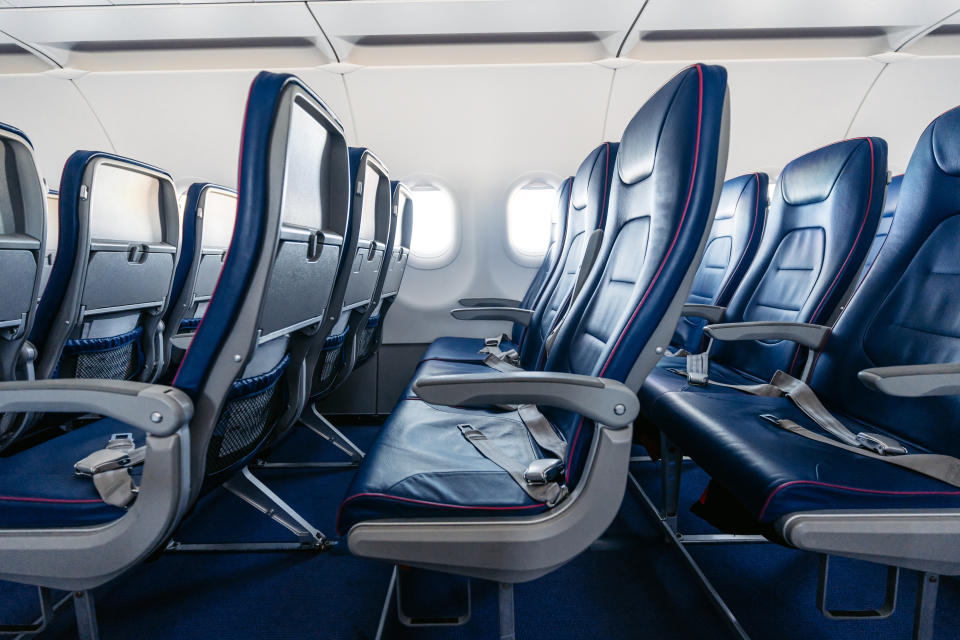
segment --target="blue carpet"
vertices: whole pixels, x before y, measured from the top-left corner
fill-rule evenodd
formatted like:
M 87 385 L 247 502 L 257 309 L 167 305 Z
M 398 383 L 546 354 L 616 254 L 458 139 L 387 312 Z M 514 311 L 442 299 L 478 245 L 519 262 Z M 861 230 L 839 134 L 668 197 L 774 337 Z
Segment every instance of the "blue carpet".
M 385 564 L 339 554 L 263 554 L 161 555 L 96 592 L 102 638 L 246 638 L 287 639 L 310 637 L 357 640 L 374 637 L 392 568 Z M 674 550 L 663 543 L 656 526 L 632 495 L 627 494 L 621 512 L 602 541 L 566 566 L 545 578 L 515 587 L 518 638 L 623 638 L 718 639 L 732 637 Z M 897 612 L 888 620 L 863 622 L 829 621 L 815 609 L 817 557 L 768 544 L 694 548 L 693 554 L 754 639 L 805 639 L 910 638 L 916 574 L 905 571 Z M 203 499 L 175 537 L 186 542 L 290 540 L 285 530 L 226 492 L 217 491 Z M 331 533 L 336 509 L 353 472 L 281 471 L 256 472 L 265 482 L 323 532 Z M 496 585 L 474 580 L 471 621 L 459 627 L 409 629 L 389 617 L 386 638 L 467 639 L 497 637 Z M 882 594 L 883 568 L 851 561 L 837 561 L 831 574 L 833 606 L 850 608 L 875 605 Z M 272 454 L 273 460 L 341 460 L 339 452 L 306 430 L 298 430 Z M 937 639 L 955 638 L 960 627 L 960 587 L 954 578 L 942 582 L 937 617 Z M 3 583 L 0 587 L 0 616 L 26 620 L 36 615 L 32 589 Z M 693 503 L 706 484 L 706 476 L 693 465 L 687 465 L 682 505 Z M 657 464 L 640 462 L 633 468 L 651 497 L 659 496 Z M 75 638 L 71 611 L 65 610 L 41 638 Z M 372 443 L 377 427 L 346 427 L 345 432 L 363 448 Z M 680 528 L 688 532 L 709 532 L 711 527 L 683 509 Z

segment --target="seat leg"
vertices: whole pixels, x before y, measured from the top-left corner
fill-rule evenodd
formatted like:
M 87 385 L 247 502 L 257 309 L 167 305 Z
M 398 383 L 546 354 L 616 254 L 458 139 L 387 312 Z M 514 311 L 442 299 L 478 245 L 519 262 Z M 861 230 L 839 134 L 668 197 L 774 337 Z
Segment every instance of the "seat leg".
M 661 431 L 662 497 L 662 516 L 665 522 L 675 534 L 678 530 L 678 515 L 679 495 L 681 482 L 683 455 L 679 448 L 669 440 L 665 434 Z
M 99 640 L 99 635 L 96 614 L 94 597 L 90 591 L 78 591 L 73 593 L 73 599 L 79 640 Z
M 223 485 L 226 490 L 238 497 L 292 532 L 303 546 L 316 547 L 322 546 L 326 540 L 324 534 L 315 528 L 260 480 L 254 476 L 248 467 L 244 467 L 239 473 L 235 475 Z
M 498 586 L 499 616 L 499 640 L 516 640 L 515 625 L 514 596 L 513 584 L 501 583 Z
M 259 469 L 333 469 L 356 468 L 365 455 L 363 451 L 318 411 L 315 404 L 311 404 L 308 410 L 304 411 L 300 418 L 300 423 L 345 453 L 351 459 L 343 462 L 273 462 L 261 460 L 256 462 L 254 466 Z
M 914 620 L 913 640 L 932 640 L 934 636 L 934 624 L 939 584 L 939 575 L 923 572 L 920 576 Z

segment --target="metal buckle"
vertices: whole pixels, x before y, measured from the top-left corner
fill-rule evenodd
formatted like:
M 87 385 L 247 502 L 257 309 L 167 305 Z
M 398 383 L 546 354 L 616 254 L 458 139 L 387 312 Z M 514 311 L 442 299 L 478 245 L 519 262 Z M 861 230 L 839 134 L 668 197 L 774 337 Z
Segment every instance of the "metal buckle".
M 500 337 L 494 338 L 485 338 L 485 347 L 498 347 L 500 343 Z
M 558 458 L 546 458 L 534 460 L 530 463 L 525 470 L 523 476 L 526 483 L 532 485 L 543 485 L 558 481 L 562 475 L 564 470 L 564 461 Z
M 880 434 L 864 432 L 860 432 L 856 436 L 859 445 L 880 455 L 902 455 L 907 454 L 906 448 L 893 438 Z
M 135 449 L 134 435 L 128 431 L 127 433 L 118 433 L 112 434 L 108 442 L 105 447 L 105 449 L 117 449 L 124 450 Z
M 75 473 L 82 476 L 92 476 L 101 472 L 124 468 L 130 464 L 130 459 L 128 450 L 115 449 L 105 449 L 99 450 L 89 455 L 74 465 Z

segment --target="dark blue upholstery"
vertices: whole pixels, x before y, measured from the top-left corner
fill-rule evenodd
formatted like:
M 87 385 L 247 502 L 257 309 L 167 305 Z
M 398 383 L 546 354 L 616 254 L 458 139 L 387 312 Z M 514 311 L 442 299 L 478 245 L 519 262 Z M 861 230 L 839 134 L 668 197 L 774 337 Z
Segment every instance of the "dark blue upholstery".
M 810 384 L 820 399 L 854 431 L 881 432 L 899 439 L 911 453 L 931 452 L 960 457 L 955 417 L 960 411 L 960 398 L 953 396 L 918 398 L 892 397 L 868 389 L 857 380 L 857 373 L 869 367 L 960 362 L 960 255 L 956 250 L 960 236 L 960 163 L 954 150 L 960 146 L 960 108 L 941 115 L 922 133 L 902 181 L 896 215 L 876 261 L 837 321 L 822 353 L 817 357 Z M 740 393 L 670 393 L 657 400 L 651 415 L 657 423 L 720 484 L 732 491 L 759 521 L 770 522 L 787 513 L 811 509 L 960 508 L 960 490 L 927 477 L 782 431 L 758 418 L 763 412 L 789 418 L 815 431 L 821 431 L 785 398 L 758 398 Z
M 687 303 L 726 306 L 751 264 L 759 246 L 765 222 L 768 185 L 768 176 L 764 173 L 752 173 L 727 180 L 722 190 L 715 219 L 702 260 L 696 274 Z M 706 324 L 706 320 L 684 315 L 679 323 L 670 345 L 695 353 L 701 351 L 702 329 Z
M 894 217 L 899 199 L 899 192 L 903 174 L 893 177 L 887 187 L 883 210 L 880 222 L 862 269 L 859 283 L 863 280 L 876 258 L 887 236 Z
M 571 185 L 564 242 L 557 264 L 536 300 L 530 325 L 517 336 L 519 341 L 509 341 L 501 346 L 502 350 L 517 349 L 520 355 L 520 365 L 528 371 L 542 367 L 542 346 L 558 320 L 566 312 L 589 233 L 603 226 L 609 203 L 609 192 L 618 147 L 618 143 L 603 143 L 593 150 L 580 165 Z M 485 346 L 482 339 L 472 338 L 440 337 L 428 348 L 421 360 L 445 360 L 481 363 L 487 355 L 478 353 Z
M 727 75 L 722 67 L 696 65 L 681 72 L 649 99 L 627 126 L 613 172 L 611 194 L 602 247 L 596 263 L 562 327 L 546 364 L 546 370 L 625 379 L 678 291 L 707 232 L 714 198 Z M 415 400 L 402 400 L 362 462 L 340 509 L 338 528 L 342 533 L 361 520 L 392 517 L 508 516 L 535 513 L 543 508 L 516 486 L 506 472 L 482 456 L 463 439 L 456 425 L 466 423 L 498 436 L 523 461 L 541 457 L 515 413 L 434 407 Z M 578 485 L 596 426 L 574 413 L 541 407 L 546 417 L 570 445 L 564 478 L 571 487 Z M 574 207 L 580 202 L 575 182 L 573 193 Z
M 771 321 L 826 323 L 856 277 L 873 238 L 881 213 L 886 172 L 886 143 L 877 138 L 858 138 L 832 144 L 795 159 L 784 168 L 772 201 L 756 257 L 727 306 L 724 322 Z M 801 351 L 790 341 L 755 341 L 715 342 L 711 352 L 710 379 L 728 384 L 750 384 L 768 381 L 777 370 L 795 372 L 802 367 Z M 668 371 L 673 368 L 685 369 L 684 359 L 665 358 L 645 381 L 640 396 L 642 407 L 649 407 L 659 395 L 674 390 L 703 391 L 700 387 L 691 389 L 685 378 Z

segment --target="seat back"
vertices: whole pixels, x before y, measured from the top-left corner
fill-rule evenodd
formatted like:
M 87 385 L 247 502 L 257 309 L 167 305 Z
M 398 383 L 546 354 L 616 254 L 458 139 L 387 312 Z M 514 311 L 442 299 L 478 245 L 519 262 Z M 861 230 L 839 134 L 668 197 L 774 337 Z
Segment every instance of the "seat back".
M 38 350 L 37 377 L 63 377 L 149 380 L 154 375 L 159 353 L 158 326 L 168 303 L 179 243 L 179 214 L 173 181 L 166 172 L 134 160 L 97 151 L 77 151 L 66 161 L 59 190 L 59 226 L 57 255 L 41 298 L 31 338 Z
M 863 266 L 858 283 L 861 283 L 872 266 L 888 234 L 894 218 L 899 199 L 900 186 L 903 178 L 903 174 L 893 177 L 887 186 L 886 195 L 880 221 Z
M 371 305 L 376 306 L 386 273 L 382 268 L 394 218 L 391 211 L 391 189 L 387 169 L 373 153 L 364 148 L 350 148 L 350 182 L 353 189 L 350 206 L 352 231 L 356 238 L 353 251 L 349 251 L 350 260 L 341 265 L 340 281 L 331 300 L 331 308 L 339 310 L 321 331 L 327 336 L 322 343 L 318 340 L 314 351 L 320 351 L 310 359 L 316 362 L 312 387 L 310 393 L 311 397 L 320 398 L 331 392 L 345 380 L 355 365 L 358 329 L 365 325 L 372 311 Z
M 564 180 L 557 189 L 557 201 L 551 216 L 550 239 L 545 255 L 522 299 L 520 306 L 525 309 L 534 309 L 537 303 L 559 262 L 560 257 L 563 250 L 570 207 L 570 193 L 573 181 L 573 176 Z M 524 326 L 514 322 L 511 334 L 512 340 L 516 343 L 521 342 Z
M 557 265 L 536 302 L 530 324 L 521 334 L 520 365 L 529 371 L 542 367 L 544 345 L 551 332 L 567 311 L 589 236 L 595 229 L 602 228 L 606 219 L 610 186 L 619 144 L 605 142 L 591 151 L 579 167 L 571 183 L 565 237 Z
M 720 194 L 725 169 L 729 115 L 725 68 L 698 64 L 681 71 L 646 102 L 626 127 L 617 155 L 601 250 L 583 290 L 571 309 L 547 361 L 545 370 L 605 377 L 623 381 L 636 391 L 659 359 L 675 327 L 701 257 Z M 570 443 L 566 471 L 568 483 L 576 485 L 593 438 L 594 427 L 581 416 L 562 410 L 551 409 L 543 411 Z
M 767 207 L 768 177 L 765 173 L 752 173 L 727 180 L 724 184 L 705 252 L 695 276 L 687 303 L 726 306 L 745 275 L 756 254 L 764 227 Z M 702 341 L 702 329 L 706 324 L 705 319 L 689 316 L 682 316 L 670 345 L 692 352 L 699 352 Z
M 392 215 L 394 219 L 387 262 L 384 269 L 385 275 L 379 303 L 370 316 L 365 326 L 360 329 L 357 339 L 357 361 L 355 366 L 359 366 L 375 353 L 382 341 L 382 334 L 386 316 L 398 294 L 409 257 L 412 234 L 413 212 L 413 200 L 411 192 L 407 186 L 397 181 L 392 181 Z
M 225 479 L 254 456 L 276 427 L 298 415 L 305 399 L 303 389 L 307 379 L 304 364 L 308 346 L 324 320 L 342 252 L 348 212 L 348 155 L 342 125 L 330 109 L 304 84 L 292 75 L 260 72 L 251 85 L 242 135 L 236 216 L 230 246 L 203 319 L 172 383 L 193 397 L 195 412 L 191 427 L 191 464 L 195 478 L 192 495 Z
M 44 191 L 32 145 L 23 132 L 11 126 L 0 124 L 0 231 L 0 298 L 4 302 L 0 306 L 0 381 L 17 380 L 17 366 L 22 346 L 31 328 L 34 318 L 42 271 L 41 265 L 44 257 L 46 204 Z
M 165 362 L 170 362 L 171 338 L 176 335 L 194 333 L 199 325 L 217 282 L 232 236 L 237 206 L 236 191 L 208 183 L 194 183 L 187 191 L 182 221 L 181 249 L 175 272 L 171 295 L 171 303 L 164 318 L 164 344 Z
M 858 274 L 878 224 L 883 204 L 887 160 L 886 143 L 878 138 L 859 138 L 834 143 L 793 160 L 782 171 L 772 200 L 760 246 L 754 261 L 727 307 L 725 322 L 769 321 L 815 323 L 826 323 Z M 794 372 L 801 368 L 800 349 L 791 341 L 739 341 L 714 343 L 713 359 L 761 381 L 768 381 L 777 370 Z
M 816 362 L 811 383 L 817 393 L 829 406 L 898 436 L 915 452 L 914 444 L 945 455 L 960 456 L 960 442 L 956 437 L 956 416 L 960 414 L 960 396 L 913 398 L 888 396 L 864 387 L 857 378 L 858 371 L 877 366 L 960 363 L 960 204 L 960 107 L 942 114 L 928 126 L 919 139 L 900 184 L 896 214 L 874 264 L 838 320 L 822 354 Z

